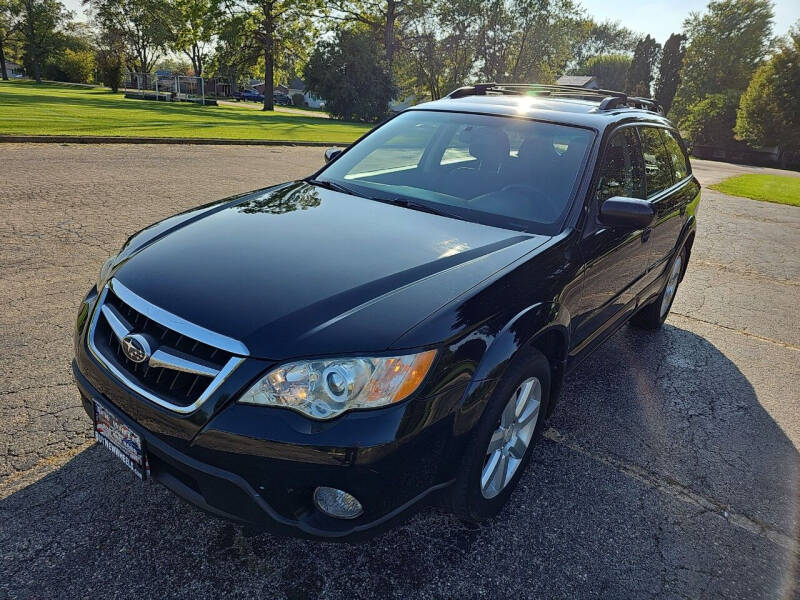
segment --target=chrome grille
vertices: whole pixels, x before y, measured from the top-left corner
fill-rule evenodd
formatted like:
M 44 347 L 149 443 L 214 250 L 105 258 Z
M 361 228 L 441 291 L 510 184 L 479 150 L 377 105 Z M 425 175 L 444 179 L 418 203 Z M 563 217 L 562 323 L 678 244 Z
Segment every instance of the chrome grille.
M 118 282 L 112 280 L 102 293 L 95 311 L 89 335 L 89 349 L 116 377 L 133 389 L 156 403 L 181 413 L 190 412 L 202 404 L 243 359 L 231 350 L 238 350 L 242 355 L 247 353 L 246 347 L 235 341 L 195 326 L 143 300 Z M 147 360 L 138 363 L 127 356 L 122 346 L 123 339 L 134 333 L 151 341 L 152 351 Z M 208 342 L 219 342 L 226 347 L 221 348 Z

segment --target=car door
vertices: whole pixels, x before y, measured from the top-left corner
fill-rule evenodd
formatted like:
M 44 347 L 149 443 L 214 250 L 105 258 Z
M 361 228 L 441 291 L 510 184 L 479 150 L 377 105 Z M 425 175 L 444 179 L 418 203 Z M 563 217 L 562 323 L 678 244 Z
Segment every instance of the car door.
M 644 158 L 647 198 L 653 205 L 655 216 L 649 235 L 649 253 L 647 271 L 647 282 L 656 280 L 663 272 L 676 245 L 687 219 L 686 208 L 694 195 L 694 191 L 686 157 L 674 134 L 666 129 L 642 125 L 639 129 Z
M 603 337 L 602 332 L 611 332 L 617 324 L 635 309 L 637 297 L 644 285 L 643 279 L 647 265 L 648 251 L 643 229 L 632 230 L 605 226 L 598 219 L 600 206 L 607 199 L 616 196 L 644 198 L 644 169 L 638 134 L 634 127 L 627 126 L 619 129 L 610 136 L 601 157 L 595 187 L 589 202 L 589 212 L 580 244 L 585 267 L 585 273 L 579 308 L 573 319 L 573 354 L 577 354 Z

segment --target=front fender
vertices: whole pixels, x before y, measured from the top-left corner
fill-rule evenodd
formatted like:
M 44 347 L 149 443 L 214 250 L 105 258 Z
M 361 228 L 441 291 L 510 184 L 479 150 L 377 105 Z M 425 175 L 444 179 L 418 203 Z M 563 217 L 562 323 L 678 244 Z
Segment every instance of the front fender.
M 447 476 L 453 476 L 473 430 L 481 418 L 497 384 L 520 351 L 539 346 L 537 342 L 546 338 L 552 332 L 563 338 L 565 350 L 569 332 L 569 313 L 559 304 L 548 302 L 541 302 L 528 307 L 511 318 L 494 338 L 483 355 L 454 415 L 452 442 L 446 452 L 447 459 L 444 463 Z M 563 360 L 563 356 L 558 361 L 560 365 L 554 365 L 554 373 L 563 373 L 563 369 L 559 367 Z M 553 389 L 561 387 L 555 382 Z M 552 362 L 555 356 L 547 356 Z

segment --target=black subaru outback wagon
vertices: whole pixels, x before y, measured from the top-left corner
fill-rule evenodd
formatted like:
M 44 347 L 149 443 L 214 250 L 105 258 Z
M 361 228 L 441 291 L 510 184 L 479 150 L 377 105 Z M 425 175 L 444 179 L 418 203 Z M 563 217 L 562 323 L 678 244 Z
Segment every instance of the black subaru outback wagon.
M 328 150 L 326 165 L 313 176 L 210 204 L 166 219 L 135 234 L 104 266 L 78 313 L 73 370 L 97 438 L 141 478 L 154 478 L 188 501 L 212 513 L 256 527 L 299 536 L 352 539 L 373 533 L 427 502 L 445 503 L 465 519 L 480 520 L 496 514 L 507 500 L 530 459 L 532 447 L 556 401 L 565 375 L 627 321 L 646 328 L 658 328 L 667 316 L 691 254 L 700 190 L 677 132 L 653 100 L 561 86 L 484 84 L 457 90 L 444 99 L 407 110 L 378 127 L 344 151 Z

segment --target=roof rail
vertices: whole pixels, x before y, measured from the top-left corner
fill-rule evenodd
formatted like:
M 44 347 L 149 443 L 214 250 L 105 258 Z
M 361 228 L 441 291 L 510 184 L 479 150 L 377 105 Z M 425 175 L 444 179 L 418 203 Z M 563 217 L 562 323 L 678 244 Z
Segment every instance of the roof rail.
M 602 111 L 628 107 L 652 111 L 659 114 L 663 114 L 663 109 L 659 103 L 653 99 L 636 97 L 628 97 L 625 93 L 609 90 L 583 88 L 578 86 L 566 85 L 532 84 L 525 84 L 513 83 L 509 84 L 487 83 L 478 83 L 473 85 L 459 88 L 450 93 L 446 98 L 455 99 L 470 96 L 493 94 L 498 95 L 521 95 L 529 93 L 539 96 L 545 96 L 560 97 L 601 101 L 598 110 Z

